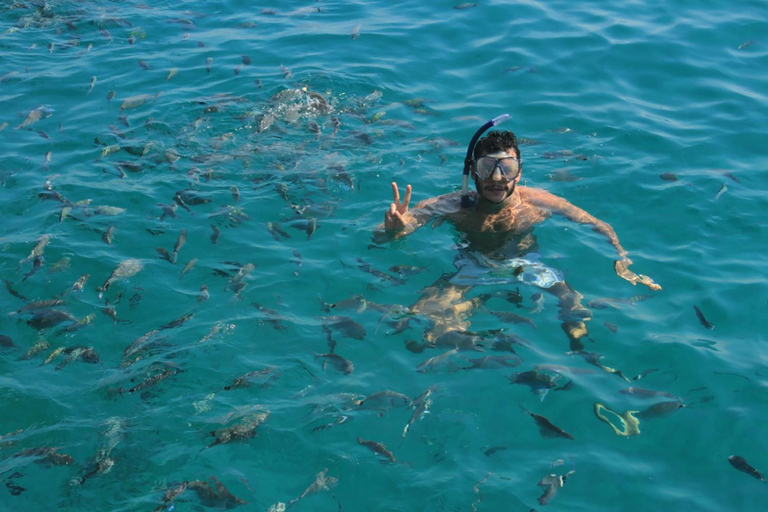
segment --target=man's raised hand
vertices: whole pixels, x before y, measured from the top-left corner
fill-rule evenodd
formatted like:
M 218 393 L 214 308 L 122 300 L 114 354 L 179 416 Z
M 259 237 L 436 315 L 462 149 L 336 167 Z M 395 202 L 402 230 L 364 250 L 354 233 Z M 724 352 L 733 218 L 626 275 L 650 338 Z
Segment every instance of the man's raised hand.
M 408 223 L 404 216 L 408 211 L 408 207 L 411 199 L 412 185 L 407 185 L 404 199 L 402 203 L 400 201 L 400 195 L 396 182 L 391 183 L 394 202 L 390 204 L 390 208 L 385 214 L 385 218 L 384 222 L 386 230 L 402 230 Z

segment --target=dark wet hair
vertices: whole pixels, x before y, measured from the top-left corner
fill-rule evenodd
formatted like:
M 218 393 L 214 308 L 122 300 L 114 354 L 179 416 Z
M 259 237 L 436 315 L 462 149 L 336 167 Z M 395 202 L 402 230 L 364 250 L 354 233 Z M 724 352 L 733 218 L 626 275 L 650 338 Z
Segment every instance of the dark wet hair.
M 473 155 L 474 159 L 498 151 L 507 151 L 513 148 L 520 159 L 520 153 L 517 138 L 511 131 L 490 131 L 488 134 L 479 140 L 474 148 Z

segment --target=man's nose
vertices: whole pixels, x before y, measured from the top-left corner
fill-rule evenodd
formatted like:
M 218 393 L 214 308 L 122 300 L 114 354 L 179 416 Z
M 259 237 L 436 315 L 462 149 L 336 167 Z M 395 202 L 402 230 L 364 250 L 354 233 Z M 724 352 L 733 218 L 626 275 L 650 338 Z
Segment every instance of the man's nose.
M 500 181 L 503 179 L 503 175 L 498 165 L 493 169 L 492 180 L 494 181 Z

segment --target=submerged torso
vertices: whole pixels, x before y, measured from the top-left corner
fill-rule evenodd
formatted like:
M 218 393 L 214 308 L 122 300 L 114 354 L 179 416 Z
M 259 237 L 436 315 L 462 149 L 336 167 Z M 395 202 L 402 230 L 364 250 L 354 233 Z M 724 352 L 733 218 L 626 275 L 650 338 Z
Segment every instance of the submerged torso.
M 551 212 L 534 204 L 532 200 L 539 190 L 519 187 L 515 192 L 518 200 L 496 212 L 482 211 L 476 206 L 461 209 L 459 192 L 441 197 L 439 202 L 434 207 L 436 216 L 443 216 L 453 224 L 470 250 L 477 251 L 492 259 L 502 259 L 519 257 L 538 250 L 536 238 L 533 234 L 534 227 L 551 216 Z M 474 194 L 475 204 L 480 199 Z

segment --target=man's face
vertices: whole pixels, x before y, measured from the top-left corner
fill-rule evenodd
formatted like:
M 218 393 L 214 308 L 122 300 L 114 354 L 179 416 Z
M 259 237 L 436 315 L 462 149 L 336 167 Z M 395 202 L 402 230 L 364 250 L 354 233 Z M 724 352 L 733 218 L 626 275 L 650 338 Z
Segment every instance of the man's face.
M 515 177 L 509 176 L 505 176 L 497 166 L 488 179 L 484 180 L 479 179 L 477 175 L 474 176 L 477 190 L 481 196 L 490 202 L 495 203 L 502 203 L 512 192 L 516 183 L 520 180 L 520 172 Z M 510 157 L 519 157 L 513 149 L 506 151 L 499 151 L 490 153 L 483 155 L 499 159 Z

